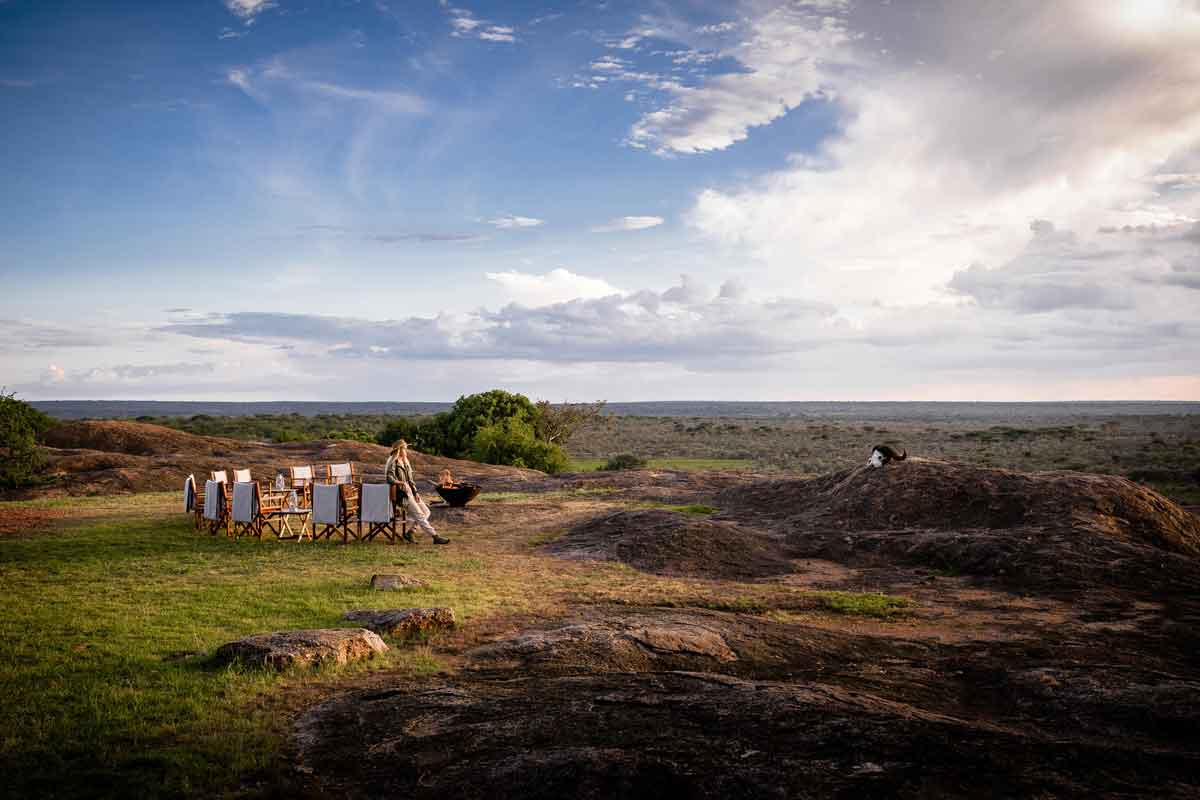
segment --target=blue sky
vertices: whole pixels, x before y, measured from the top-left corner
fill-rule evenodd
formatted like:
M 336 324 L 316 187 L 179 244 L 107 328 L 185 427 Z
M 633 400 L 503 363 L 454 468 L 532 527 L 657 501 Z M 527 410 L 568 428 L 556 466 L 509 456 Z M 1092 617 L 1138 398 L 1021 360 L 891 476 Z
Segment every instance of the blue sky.
M 1192 0 L 1016 2 L 1006 6 L 872 0 L 476 3 L 429 0 L 199 0 L 173 3 L 0 1 L 0 170 L 0 268 L 5 383 L 28 398 L 445 399 L 496 385 L 558 399 L 1199 399 L 1200 109 L 1191 87 L 1200 76 L 1200 7 Z

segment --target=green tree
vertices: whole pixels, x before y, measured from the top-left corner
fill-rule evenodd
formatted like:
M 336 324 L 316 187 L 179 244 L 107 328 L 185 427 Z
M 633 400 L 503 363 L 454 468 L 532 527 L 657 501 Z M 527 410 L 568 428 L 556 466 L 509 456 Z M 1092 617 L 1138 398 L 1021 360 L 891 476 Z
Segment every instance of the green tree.
M 40 482 L 37 471 L 41 464 L 41 457 L 37 449 L 37 443 L 48 429 L 56 424 L 53 419 L 16 398 L 14 393 L 6 393 L 0 390 L 0 488 L 13 489 L 33 485 Z
M 564 403 L 556 406 L 545 400 L 539 400 L 536 405 L 533 423 L 536 436 L 543 441 L 565 446 L 576 431 L 584 425 L 602 418 L 605 401 L 592 404 L 578 403 Z
M 567 470 L 568 458 L 561 448 L 554 444 L 540 440 L 536 436 L 532 424 L 517 417 L 509 417 L 479 428 L 473 435 L 469 455 L 471 459 L 483 463 L 500 464 L 537 469 L 551 474 Z
M 486 392 L 460 397 L 444 420 L 444 440 L 441 444 L 441 454 L 457 458 L 464 458 L 472 451 L 474 435 L 482 428 L 511 418 L 532 426 L 536 411 L 532 402 L 524 395 L 494 389 Z

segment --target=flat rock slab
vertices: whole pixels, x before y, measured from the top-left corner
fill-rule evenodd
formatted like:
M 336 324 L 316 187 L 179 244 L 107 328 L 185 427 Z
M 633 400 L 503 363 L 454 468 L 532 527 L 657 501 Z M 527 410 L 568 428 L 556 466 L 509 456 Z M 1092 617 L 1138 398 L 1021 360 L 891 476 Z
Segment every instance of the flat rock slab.
M 455 613 L 452 608 L 443 607 L 439 608 L 416 608 L 381 610 L 356 610 L 345 613 L 344 619 L 358 623 L 376 633 L 390 635 L 399 638 L 412 638 L 424 634 L 454 627 L 456 623 Z
M 377 574 L 372 576 L 370 587 L 379 591 L 392 591 L 427 586 L 426 582 L 408 575 L 400 574 Z
M 343 665 L 350 662 L 366 659 L 387 651 L 388 647 L 376 633 L 362 628 L 347 629 L 324 629 L 276 632 L 252 636 L 222 645 L 215 653 L 214 659 L 219 665 L 237 661 L 250 666 L 260 666 L 280 670 L 296 667 L 332 664 Z

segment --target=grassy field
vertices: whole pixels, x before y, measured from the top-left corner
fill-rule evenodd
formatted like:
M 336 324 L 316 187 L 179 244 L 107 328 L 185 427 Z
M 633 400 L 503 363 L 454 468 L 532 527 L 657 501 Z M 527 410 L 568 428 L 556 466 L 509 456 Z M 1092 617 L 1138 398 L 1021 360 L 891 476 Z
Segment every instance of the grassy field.
M 0 504 L 0 514 L 69 509 L 70 516 L 37 524 L 32 532 L 0 536 L 0 582 L 9 601 L 0 621 L 0 792 L 13 797 L 121 795 L 130 797 L 273 794 L 288 783 L 289 773 L 280 753 L 292 709 L 338 687 L 385 671 L 393 682 L 455 667 L 454 655 L 497 621 L 516 617 L 553 618 L 575 604 L 609 604 L 727 609 L 794 614 L 845 614 L 889 618 L 907 605 L 903 598 L 796 590 L 785 586 L 667 578 L 643 573 L 617 563 L 573 562 L 547 557 L 534 548 L 554 538 L 568 520 L 620 505 L 602 491 L 574 491 L 544 495 L 508 494 L 482 497 L 472 528 L 444 529 L 455 541 L 450 547 L 231 540 L 196 533 L 171 494 Z M 218 645 L 243 636 L 274 630 L 346 626 L 340 616 L 348 609 L 450 605 L 461 623 L 453 645 L 392 643 L 389 653 L 367 664 L 343 669 L 278 675 L 210 666 L 209 657 Z M 405 572 L 429 581 L 428 587 L 396 593 L 373 592 L 367 584 L 376 572 Z M 682 514 L 711 514 L 709 506 L 670 507 Z

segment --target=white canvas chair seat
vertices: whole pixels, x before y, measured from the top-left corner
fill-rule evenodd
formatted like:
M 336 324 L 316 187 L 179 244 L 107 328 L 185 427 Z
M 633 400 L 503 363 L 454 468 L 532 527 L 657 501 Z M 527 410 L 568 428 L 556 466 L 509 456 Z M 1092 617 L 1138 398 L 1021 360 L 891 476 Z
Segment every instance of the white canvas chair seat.
M 234 469 L 234 483 L 244 482 L 248 482 L 252 481 L 250 469 Z

